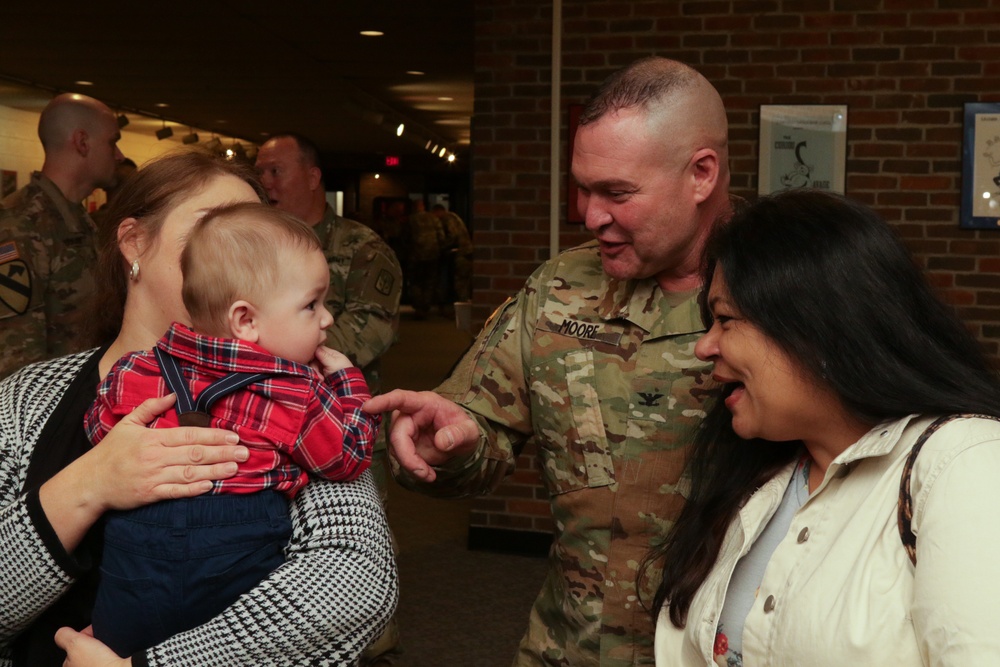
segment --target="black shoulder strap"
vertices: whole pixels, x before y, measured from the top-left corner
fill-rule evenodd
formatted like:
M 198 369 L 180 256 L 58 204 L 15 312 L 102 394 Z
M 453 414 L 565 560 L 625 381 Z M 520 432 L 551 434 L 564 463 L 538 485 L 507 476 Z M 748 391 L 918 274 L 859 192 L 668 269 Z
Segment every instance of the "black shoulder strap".
M 194 400 L 184 379 L 177 358 L 155 346 L 154 351 L 167 387 L 177 396 L 176 409 L 180 426 L 210 426 L 210 408 L 219 399 L 239 389 L 272 376 L 272 373 L 246 373 L 234 372 L 220 378 L 207 387 Z
M 911 523 L 913 514 L 910 481 L 912 469 L 921 448 L 930 437 L 945 424 L 957 418 L 980 418 L 1000 421 L 997 417 L 979 414 L 954 414 L 940 417 L 928 426 L 921 434 L 913 446 L 905 462 L 901 478 L 897 514 L 899 530 L 902 543 L 912 563 L 916 566 L 916 537 L 911 528 Z

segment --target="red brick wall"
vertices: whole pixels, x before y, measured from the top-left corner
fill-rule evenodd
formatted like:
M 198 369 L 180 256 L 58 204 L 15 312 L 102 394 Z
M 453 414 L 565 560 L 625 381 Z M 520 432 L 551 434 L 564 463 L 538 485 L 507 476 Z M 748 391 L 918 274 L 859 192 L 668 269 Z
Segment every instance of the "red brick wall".
M 759 104 L 849 104 L 847 194 L 876 208 L 896 229 L 993 355 L 1000 352 L 1000 232 L 958 229 L 963 102 L 1000 100 L 1000 2 L 993 0 L 566 0 L 563 6 L 562 155 L 566 156 L 566 105 L 583 102 L 607 74 L 639 57 L 656 54 L 681 60 L 700 70 L 720 90 L 729 111 L 733 192 L 753 199 L 756 192 Z M 480 318 L 518 288 L 533 268 L 548 257 L 549 129 L 552 5 L 544 0 L 478 0 L 476 12 L 476 95 L 473 128 L 473 214 L 476 246 L 475 300 Z M 503 490 L 478 506 L 472 525 L 547 530 L 544 491 L 533 482 L 537 472 L 525 466 Z M 588 237 L 582 227 L 562 223 L 560 246 L 566 248 Z M 560 196 L 565 212 L 565 172 Z

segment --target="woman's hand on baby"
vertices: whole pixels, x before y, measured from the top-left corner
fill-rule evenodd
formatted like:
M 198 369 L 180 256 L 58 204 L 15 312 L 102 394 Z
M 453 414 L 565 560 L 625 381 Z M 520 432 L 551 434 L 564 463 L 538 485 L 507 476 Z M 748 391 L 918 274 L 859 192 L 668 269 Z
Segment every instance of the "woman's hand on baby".
M 326 346 L 321 345 L 317 348 L 316 355 L 316 360 L 319 365 L 318 369 L 324 376 L 328 376 L 333 373 L 353 366 L 354 365 L 347 356 Z
M 239 443 L 239 435 L 222 429 L 185 426 L 174 428 L 147 428 L 148 424 L 174 404 L 172 395 L 144 401 L 112 429 L 94 450 L 105 449 L 109 459 L 107 463 L 111 476 L 101 476 L 105 480 L 112 479 L 113 492 L 108 494 L 107 509 L 127 509 L 162 500 L 195 496 L 211 491 L 213 480 L 226 479 L 236 474 L 237 463 L 249 459 L 250 451 Z
M 237 463 L 248 460 L 249 450 L 240 444 L 237 434 L 221 429 L 192 427 L 148 428 L 149 423 L 172 406 L 175 398 L 171 396 L 146 400 L 119 422 L 91 452 L 99 474 L 93 480 L 100 480 L 103 509 L 129 509 L 162 500 L 195 496 L 210 491 L 213 481 L 229 478 L 237 472 Z
M 104 512 L 113 509 L 130 509 L 162 500 L 195 496 L 211 491 L 213 481 L 231 477 L 237 473 L 237 463 L 248 460 L 249 450 L 240 444 L 237 434 L 221 429 L 186 427 L 149 429 L 148 424 L 175 404 L 172 395 L 146 400 L 110 430 L 102 441 L 42 485 L 39 490 L 39 500 L 50 523 L 65 548 L 70 551 L 78 545 L 83 536 Z

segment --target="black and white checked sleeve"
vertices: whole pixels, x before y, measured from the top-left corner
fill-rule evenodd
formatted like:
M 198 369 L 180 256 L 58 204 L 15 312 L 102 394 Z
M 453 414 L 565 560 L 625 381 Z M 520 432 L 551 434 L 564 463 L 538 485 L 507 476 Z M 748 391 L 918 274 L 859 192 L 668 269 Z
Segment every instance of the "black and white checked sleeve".
M 42 428 L 52 414 L 68 387 L 92 352 L 86 352 L 28 366 L 0 383 L 0 667 L 6 667 L 12 663 L 11 642 L 70 587 L 80 572 L 76 562 L 63 550 L 43 514 L 35 492 L 30 498 L 22 493 L 30 460 Z

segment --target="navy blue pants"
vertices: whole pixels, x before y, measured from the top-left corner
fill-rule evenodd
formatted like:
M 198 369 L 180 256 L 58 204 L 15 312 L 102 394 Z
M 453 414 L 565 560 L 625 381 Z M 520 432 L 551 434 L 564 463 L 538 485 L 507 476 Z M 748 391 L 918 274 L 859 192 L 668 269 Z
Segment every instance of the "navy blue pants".
M 165 501 L 125 512 L 112 512 L 107 515 L 100 581 L 92 621 L 95 636 L 124 658 L 177 634 L 197 626 L 214 617 L 284 562 L 283 550 L 292 534 L 286 497 L 276 491 L 265 491 L 249 494 L 206 495 L 193 498 Z

